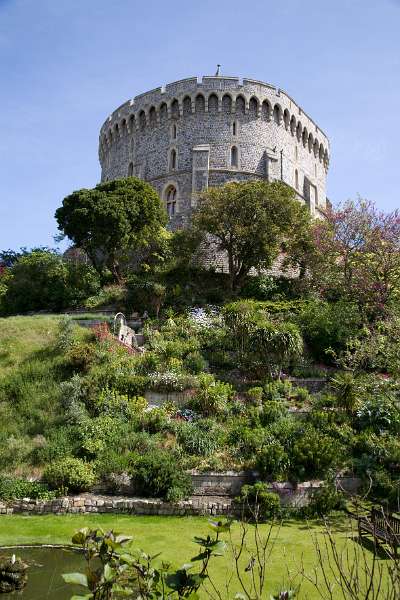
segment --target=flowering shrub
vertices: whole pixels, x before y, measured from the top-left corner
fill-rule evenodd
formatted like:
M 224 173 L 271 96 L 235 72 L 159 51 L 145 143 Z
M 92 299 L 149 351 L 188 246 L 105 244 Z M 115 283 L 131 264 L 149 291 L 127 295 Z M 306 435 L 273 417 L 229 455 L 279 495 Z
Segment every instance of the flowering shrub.
M 164 372 L 157 372 L 149 374 L 150 383 L 153 390 L 160 392 L 169 392 L 182 391 L 185 387 L 185 378 L 181 375 L 173 371 L 168 371 Z

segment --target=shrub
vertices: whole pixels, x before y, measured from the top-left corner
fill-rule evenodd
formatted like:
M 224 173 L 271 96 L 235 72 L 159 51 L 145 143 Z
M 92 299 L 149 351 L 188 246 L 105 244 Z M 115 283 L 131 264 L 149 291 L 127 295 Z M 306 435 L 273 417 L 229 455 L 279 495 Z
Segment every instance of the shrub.
M 369 428 L 378 433 L 384 430 L 390 431 L 397 434 L 400 430 L 400 410 L 395 404 L 392 399 L 379 395 L 374 398 L 367 399 L 360 407 L 356 414 L 356 424 L 359 430 Z
M 78 458 L 68 457 L 59 460 L 48 465 L 44 471 L 43 478 L 53 489 L 65 489 L 71 492 L 78 492 L 85 491 L 91 488 L 95 482 L 95 474 L 92 466 Z
M 359 311 L 355 305 L 346 301 L 333 303 L 321 302 L 317 302 L 309 303 L 300 315 L 299 320 L 305 339 L 315 358 L 320 360 L 331 361 L 332 359 L 330 352 L 332 350 L 337 353 L 345 349 L 347 340 L 352 336 L 358 333 L 361 322 Z
M 128 306 L 140 311 L 147 310 L 152 315 L 158 317 L 159 312 L 164 302 L 166 294 L 166 287 L 162 284 L 158 282 L 149 280 L 140 280 L 136 277 L 132 277 L 127 283 L 128 294 L 127 299 Z
M 281 381 L 267 381 L 264 386 L 264 397 L 266 401 L 275 401 L 287 399 L 291 398 L 292 392 L 292 385 L 290 381 L 286 380 Z
M 188 371 L 193 374 L 198 374 L 204 371 L 207 367 L 207 362 L 202 355 L 198 352 L 193 352 L 188 354 L 184 360 L 184 368 Z
M 133 477 L 135 486 L 138 492 L 146 497 L 153 497 L 162 498 L 167 501 L 172 502 L 176 502 L 191 495 L 192 490 L 191 477 L 185 472 L 184 472 L 172 454 L 161 450 L 155 450 L 140 457 L 133 466 Z
M 247 390 L 247 395 L 251 402 L 256 405 L 260 405 L 262 404 L 263 396 L 263 388 L 261 387 L 252 387 Z
M 284 403 L 277 401 L 269 401 L 271 402 L 265 403 L 260 414 L 260 421 L 263 426 L 266 426 L 275 422 L 287 415 L 287 409 Z
M 262 447 L 257 457 L 256 465 L 261 475 L 271 480 L 279 480 L 286 475 L 290 464 L 289 457 L 282 443 L 276 439 L 271 438 Z
M 323 517 L 335 510 L 343 510 L 345 507 L 345 500 L 343 494 L 337 491 L 337 490 L 333 482 L 325 482 L 322 486 L 313 493 L 310 501 L 305 510 L 306 515 Z
M 247 516 L 252 520 L 261 521 L 279 516 L 281 510 L 280 501 L 278 494 L 268 491 L 268 488 L 266 484 L 262 482 L 256 482 L 255 484 L 242 486 L 240 495 L 234 500 L 242 506 L 242 510 L 243 516 Z
M 221 431 L 212 420 L 202 420 L 195 423 L 184 423 L 180 425 L 177 431 L 177 438 L 186 453 L 203 456 L 209 456 L 217 450 L 220 445 L 221 439 Z
M 277 289 L 275 278 L 267 275 L 260 275 L 258 276 L 252 276 L 248 277 L 246 282 L 241 291 L 241 295 L 245 298 L 252 298 L 256 300 L 264 301 L 270 299 L 274 293 Z
M 340 463 L 341 457 L 341 449 L 338 444 L 333 438 L 318 431 L 312 427 L 306 426 L 295 441 L 290 453 L 291 463 L 291 474 L 295 479 L 303 480 L 309 477 L 313 478 L 326 476 L 330 469 L 334 468 Z
M 200 411 L 205 416 L 216 415 L 226 412 L 228 401 L 232 399 L 234 394 L 234 389 L 230 384 L 215 380 L 213 375 L 204 373 L 198 377 L 198 389 L 193 399 L 193 403 L 196 409 Z
M 34 481 L 33 482 L 14 477 L 0 476 L 0 499 L 4 501 L 9 501 L 15 499 L 29 498 L 34 499 L 42 499 L 46 500 L 54 498 L 56 494 L 49 490 L 48 486 L 44 483 Z
M 296 400 L 300 403 L 304 403 L 309 401 L 310 399 L 310 394 L 307 388 L 299 387 L 295 387 L 293 391 Z
M 83 372 L 87 372 L 90 368 L 95 359 L 96 353 L 96 346 L 91 343 L 74 343 L 68 350 L 65 355 L 67 364 L 74 370 Z
M 75 325 L 72 319 L 69 316 L 65 315 L 60 318 L 58 325 L 57 338 L 56 342 L 56 346 L 61 352 L 65 352 L 72 346 L 73 340 L 73 334 Z

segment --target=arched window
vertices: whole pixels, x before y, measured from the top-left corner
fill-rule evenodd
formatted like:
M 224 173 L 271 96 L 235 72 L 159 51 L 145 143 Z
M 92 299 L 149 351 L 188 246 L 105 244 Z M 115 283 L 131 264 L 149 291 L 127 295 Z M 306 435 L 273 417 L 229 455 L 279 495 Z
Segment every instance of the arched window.
M 128 177 L 133 176 L 133 164 L 131 161 L 128 166 Z
M 295 171 L 295 187 L 298 191 L 299 187 L 299 176 L 297 168 Z
M 243 96 L 238 96 L 236 99 L 236 113 L 239 114 L 244 114 L 245 112 L 245 100 Z
M 170 152 L 170 159 L 169 163 L 170 169 L 171 171 L 176 170 L 177 166 L 177 153 L 175 149 L 172 149 Z
M 271 117 L 271 107 L 268 101 L 266 100 L 264 100 L 262 104 L 261 114 L 263 119 L 267 121 L 269 121 Z
M 174 123 L 171 128 L 171 137 L 174 141 L 177 137 L 177 125 Z
M 288 110 L 289 109 L 285 109 L 283 117 L 284 119 L 285 129 L 287 130 L 289 129 L 290 121 L 290 114 Z
M 296 133 L 298 141 L 300 142 L 302 134 L 302 125 L 300 121 L 297 124 Z
M 169 218 L 173 217 L 175 215 L 176 207 L 177 192 L 176 188 L 172 185 L 167 188 L 165 196 L 167 213 Z
M 205 100 L 203 95 L 199 94 L 196 96 L 195 103 L 195 111 L 201 113 L 203 113 L 205 110 Z
M 179 104 L 177 99 L 174 99 L 171 104 L 171 117 L 174 118 L 178 118 L 179 116 Z
M 254 119 L 257 115 L 258 109 L 258 102 L 256 98 L 254 97 L 252 97 L 249 102 L 249 113 Z
M 166 122 L 168 115 L 167 105 L 165 102 L 161 104 L 159 109 L 160 119 L 160 123 L 162 123 Z
M 222 111 L 225 113 L 231 113 L 232 109 L 232 100 L 230 95 L 226 94 L 225 94 L 222 99 Z
M 135 130 L 135 117 L 132 113 L 129 118 L 129 127 L 130 133 L 133 133 Z
M 183 100 L 183 114 L 186 116 L 191 114 L 192 110 L 192 105 L 191 98 L 188 96 L 186 96 Z
M 232 146 L 231 151 L 230 162 L 232 167 L 237 168 L 239 163 L 238 149 L 236 146 Z
M 157 121 L 156 110 L 154 106 L 150 108 L 149 113 L 149 121 L 150 127 L 155 127 L 157 123 Z
M 211 94 L 208 99 L 208 111 L 211 113 L 216 113 L 218 110 L 218 96 L 215 94 Z
M 281 107 L 277 104 L 274 106 L 274 110 L 273 112 L 274 116 L 274 120 L 277 125 L 280 125 L 281 121 L 282 111 Z
M 294 136 L 296 131 L 296 119 L 294 115 L 292 115 L 290 122 L 290 130 L 292 135 Z
M 237 135 L 237 122 L 235 121 L 233 121 L 232 126 L 232 135 L 235 136 Z
M 144 130 L 146 126 L 146 115 L 143 109 L 139 114 L 139 125 L 141 130 Z

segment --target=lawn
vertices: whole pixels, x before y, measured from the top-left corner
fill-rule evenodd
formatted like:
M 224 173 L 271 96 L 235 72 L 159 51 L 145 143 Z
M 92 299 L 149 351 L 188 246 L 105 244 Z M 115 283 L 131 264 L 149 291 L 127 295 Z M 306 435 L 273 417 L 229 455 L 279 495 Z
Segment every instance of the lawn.
M 100 527 L 106 530 L 112 529 L 134 536 L 135 545 L 152 554 L 161 552 L 163 560 L 169 560 L 176 566 L 180 566 L 196 554 L 197 548 L 192 541 L 193 536 L 204 534 L 209 531 L 207 519 L 199 517 L 172 517 L 113 515 L 71 515 L 59 516 L 50 515 L 46 516 L 0 516 L 0 545 L 39 543 L 68 543 L 74 531 L 82 526 Z M 322 540 L 325 533 L 321 524 L 293 520 L 285 523 L 281 528 L 276 530 L 277 539 L 271 555 L 267 574 L 268 592 L 277 592 L 289 582 L 288 572 L 297 573 L 301 562 L 308 572 L 312 571 L 315 560 L 314 535 Z M 216 558 L 210 571 L 219 589 L 223 590 L 225 578 L 231 567 L 228 553 L 226 557 Z M 344 544 L 349 535 L 346 531 L 345 522 L 339 519 L 334 522 L 335 538 L 339 546 Z M 309 584 L 303 584 L 299 600 L 313 600 L 320 597 Z M 239 583 L 235 578 L 232 585 L 230 597 L 241 591 Z M 236 524 L 233 528 L 233 539 L 236 543 L 239 538 L 239 528 Z M 349 545 L 351 552 L 356 544 L 350 540 Z M 248 562 L 249 554 L 243 559 Z M 268 526 L 262 526 L 265 532 Z

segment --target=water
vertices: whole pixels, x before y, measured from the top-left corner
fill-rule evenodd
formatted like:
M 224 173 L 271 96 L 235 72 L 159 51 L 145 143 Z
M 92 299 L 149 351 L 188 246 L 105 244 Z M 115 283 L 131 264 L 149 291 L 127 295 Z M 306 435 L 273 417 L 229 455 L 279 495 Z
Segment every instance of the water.
M 24 600 L 69 600 L 76 593 L 85 594 L 85 588 L 73 586 L 65 584 L 61 576 L 63 573 L 80 572 L 84 572 L 85 568 L 85 562 L 82 555 L 69 549 L 52 548 L 26 548 L 4 549 L 0 548 L 0 554 L 8 556 L 14 554 L 19 557 L 25 562 L 29 564 L 27 585 L 23 590 L 9 594 L 0 594 L 0 600 L 16 600 L 21 597 Z

